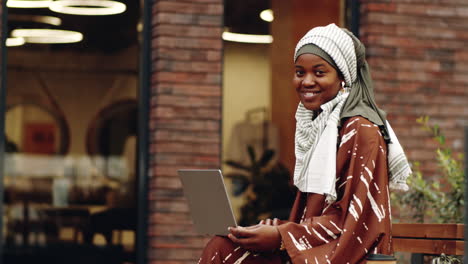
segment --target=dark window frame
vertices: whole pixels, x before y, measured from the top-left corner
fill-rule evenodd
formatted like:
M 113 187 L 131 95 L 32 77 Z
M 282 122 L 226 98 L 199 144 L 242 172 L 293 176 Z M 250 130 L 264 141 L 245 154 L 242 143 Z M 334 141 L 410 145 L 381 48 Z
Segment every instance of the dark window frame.
M 346 0 L 345 5 L 345 24 L 346 26 L 355 36 L 359 38 L 360 16 L 360 1 L 358 0 Z
M 141 33 L 142 41 L 140 49 L 140 63 L 139 76 L 138 99 L 139 108 L 138 121 L 138 133 L 137 154 L 138 160 L 137 175 L 137 225 L 135 245 L 136 264 L 146 264 L 148 253 L 148 221 L 149 211 L 148 196 L 149 186 L 148 169 L 149 153 L 148 149 L 149 143 L 150 78 L 151 78 L 151 20 L 152 0 L 142 0 L 141 14 L 143 23 L 143 29 Z M 7 76 L 7 56 L 6 39 L 8 10 L 6 6 L 6 1 L 2 1 L 1 28 L 1 37 L 0 50 L 1 54 L 0 69 L 0 169 L 0 197 L 3 197 L 4 191 L 3 181 L 4 165 L 5 143 L 5 120 Z M 3 262 L 3 243 L 1 238 L 0 241 L 0 264 Z M 0 213 L 3 216 L 3 198 L 0 207 Z M 3 217 L 0 216 L 0 227 L 3 227 Z M 3 236 L 3 228 L 0 228 L 0 238 Z

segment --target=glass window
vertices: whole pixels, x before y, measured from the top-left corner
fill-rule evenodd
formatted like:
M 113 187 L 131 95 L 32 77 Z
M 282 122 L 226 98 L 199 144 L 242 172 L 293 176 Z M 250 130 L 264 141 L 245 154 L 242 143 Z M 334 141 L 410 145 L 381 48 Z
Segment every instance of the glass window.
M 37 39 L 26 36 L 24 45 L 8 47 L 6 106 L 5 122 L 6 146 L 4 175 L 3 179 L 5 188 L 3 219 L 4 263 L 134 263 L 136 223 L 136 153 L 138 109 L 137 99 L 139 54 L 138 27 L 140 16 L 139 1 L 127 1 L 126 10 L 121 14 L 101 16 L 88 16 L 57 13 L 47 9 L 30 9 L 8 8 L 8 34 L 13 38 L 17 29 L 32 28 L 66 30 L 82 33 L 83 38 L 80 42 L 55 44 L 37 43 Z M 63 34 L 59 39 L 64 40 Z

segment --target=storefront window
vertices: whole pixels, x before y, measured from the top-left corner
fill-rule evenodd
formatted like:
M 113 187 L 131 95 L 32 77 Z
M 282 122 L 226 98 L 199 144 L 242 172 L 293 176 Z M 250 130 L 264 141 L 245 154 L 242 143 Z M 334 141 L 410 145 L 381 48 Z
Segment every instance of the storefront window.
M 138 1 L 129 1 L 124 13 L 105 16 L 87 16 L 57 13 L 48 10 L 8 8 L 8 33 L 11 38 L 15 29 L 38 27 L 73 30 L 82 34 L 84 39 L 76 43 L 58 44 L 31 43 L 31 39 L 25 38 L 26 44 L 8 47 L 5 127 L 5 163 L 3 175 L 4 193 L 3 220 L 3 263 L 135 263 L 136 209 L 136 156 L 138 108 L 139 48 L 138 36 L 139 8 Z M 44 25 L 45 17 L 53 17 L 61 23 Z

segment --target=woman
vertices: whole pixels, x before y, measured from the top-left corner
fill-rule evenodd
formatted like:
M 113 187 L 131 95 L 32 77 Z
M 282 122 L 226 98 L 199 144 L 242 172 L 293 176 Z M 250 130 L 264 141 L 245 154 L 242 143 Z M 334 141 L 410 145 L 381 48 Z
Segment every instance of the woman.
M 368 66 L 365 60 L 365 49 L 361 42 L 348 31 L 332 24 L 310 30 L 298 43 L 295 52 L 295 74 L 292 82 L 300 100 L 296 115 L 296 165 L 294 175 L 294 183 L 299 190 L 288 222 L 267 219 L 256 226 L 231 228 L 228 237 L 215 237 L 207 244 L 199 263 L 281 263 L 287 261 L 294 263 L 362 263 L 368 253 L 392 254 L 391 227 L 391 216 L 389 196 L 389 185 L 401 189 L 407 188 L 405 181 L 411 171 L 403 151 L 385 118 L 385 113 L 376 107 Z

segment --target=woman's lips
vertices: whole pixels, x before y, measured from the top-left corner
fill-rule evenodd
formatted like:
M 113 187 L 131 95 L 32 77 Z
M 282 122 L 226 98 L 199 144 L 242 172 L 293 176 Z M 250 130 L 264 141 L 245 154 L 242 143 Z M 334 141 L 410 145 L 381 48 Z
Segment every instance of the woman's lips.
M 302 95 L 305 100 L 311 100 L 319 94 L 319 92 L 303 92 Z

